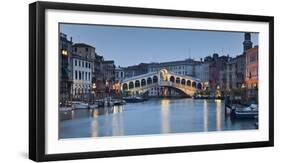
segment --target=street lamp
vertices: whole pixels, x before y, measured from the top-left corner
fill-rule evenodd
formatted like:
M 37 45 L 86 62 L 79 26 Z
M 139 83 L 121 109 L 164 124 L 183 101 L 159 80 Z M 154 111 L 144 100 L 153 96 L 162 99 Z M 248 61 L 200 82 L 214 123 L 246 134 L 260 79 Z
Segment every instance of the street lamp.
M 94 83 L 93 82 L 92 89 L 92 95 L 94 95 L 94 97 L 91 98 L 94 98 L 95 96 L 96 84 Z
M 94 82 L 92 86 L 93 92 L 94 93 L 96 88 L 96 84 Z
M 62 55 L 67 56 L 68 54 L 67 50 L 62 50 Z
M 221 86 L 217 85 L 215 94 L 215 98 L 221 98 L 221 94 L 220 87 Z
M 217 87 L 218 91 L 220 88 L 220 86 L 218 84 Z

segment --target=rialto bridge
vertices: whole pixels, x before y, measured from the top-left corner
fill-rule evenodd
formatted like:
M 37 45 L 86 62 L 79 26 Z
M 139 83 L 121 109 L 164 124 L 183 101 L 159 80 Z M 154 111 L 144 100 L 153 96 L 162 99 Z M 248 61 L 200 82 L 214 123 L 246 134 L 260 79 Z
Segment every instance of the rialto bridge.
M 187 96 L 193 96 L 196 91 L 199 90 L 203 89 L 203 84 L 200 80 L 193 77 L 182 75 L 177 74 L 169 71 L 165 69 L 163 69 L 158 72 L 153 72 L 136 76 L 130 78 L 126 78 L 122 81 L 121 85 L 121 89 L 123 92 L 125 91 L 129 92 L 133 94 L 143 94 L 149 90 L 156 87 L 161 88 L 166 87 L 174 89 L 182 93 Z

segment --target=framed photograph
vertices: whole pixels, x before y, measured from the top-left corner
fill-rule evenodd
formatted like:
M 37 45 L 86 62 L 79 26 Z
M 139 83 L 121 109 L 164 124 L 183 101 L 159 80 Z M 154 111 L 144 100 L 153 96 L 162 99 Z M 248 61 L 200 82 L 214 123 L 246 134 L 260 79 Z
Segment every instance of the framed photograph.
M 273 146 L 273 84 L 273 59 L 274 51 L 273 26 L 274 18 L 269 16 L 245 15 L 142 8 L 47 2 L 36 2 L 29 5 L 29 49 L 30 53 L 29 66 L 29 158 L 35 161 L 44 161 L 138 155 L 243 148 Z

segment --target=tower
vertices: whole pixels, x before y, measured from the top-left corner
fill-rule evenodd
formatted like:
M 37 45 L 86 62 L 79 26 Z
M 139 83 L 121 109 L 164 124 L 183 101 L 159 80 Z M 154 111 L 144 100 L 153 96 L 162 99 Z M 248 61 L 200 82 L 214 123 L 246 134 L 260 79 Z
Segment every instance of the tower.
M 244 39 L 243 46 L 244 52 L 249 49 L 252 48 L 252 44 L 253 44 L 251 41 L 251 34 L 248 32 L 244 34 Z

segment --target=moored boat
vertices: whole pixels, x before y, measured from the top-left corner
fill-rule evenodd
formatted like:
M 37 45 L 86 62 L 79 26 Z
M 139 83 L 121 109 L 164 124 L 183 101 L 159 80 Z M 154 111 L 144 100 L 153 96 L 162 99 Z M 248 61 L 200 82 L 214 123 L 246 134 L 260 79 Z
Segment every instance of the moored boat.
M 71 111 L 73 110 L 73 107 L 71 106 L 63 106 L 59 108 L 59 111 L 64 111 L 62 112 Z
M 230 115 L 233 110 L 235 109 L 235 105 L 231 105 L 225 104 L 225 113 L 226 115 Z
M 113 105 L 122 105 L 126 104 L 126 101 L 124 100 L 114 100 L 113 103 Z
M 74 109 L 72 104 L 70 103 L 72 102 L 66 102 L 64 103 L 60 103 L 59 110 L 60 111 L 64 112 L 73 110 Z
M 254 104 L 252 104 L 248 107 L 240 108 L 236 108 L 234 111 L 234 115 L 233 113 L 234 118 L 242 119 L 246 118 L 251 119 L 253 119 L 258 116 L 258 105 Z
M 89 107 L 90 106 L 86 103 L 77 101 L 76 101 L 72 102 L 72 104 L 74 109 L 88 109 Z
M 89 108 L 91 109 L 98 108 L 98 104 L 89 104 Z
M 137 97 L 124 97 L 123 99 L 128 103 L 132 103 L 143 102 L 147 100 L 148 99 L 144 99 L 146 98 L 135 96 Z

